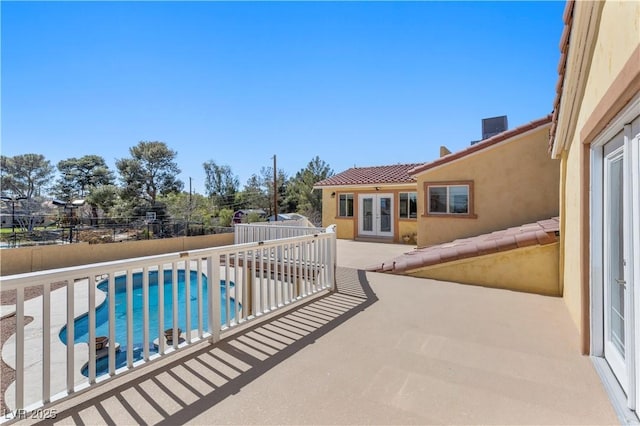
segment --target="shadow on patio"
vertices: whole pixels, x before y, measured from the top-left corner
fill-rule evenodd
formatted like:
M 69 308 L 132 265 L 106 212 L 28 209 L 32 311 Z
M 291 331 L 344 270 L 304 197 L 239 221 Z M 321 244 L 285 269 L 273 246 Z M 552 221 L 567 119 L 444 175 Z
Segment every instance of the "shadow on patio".
M 338 268 L 338 292 L 305 303 L 293 310 L 276 316 L 265 323 L 257 324 L 223 340 L 214 346 L 205 343 L 186 349 L 167 360 L 160 360 L 84 393 L 66 400 L 55 406 L 56 417 L 39 423 L 44 424 L 70 423 L 77 424 L 181 424 L 188 423 L 231 395 L 239 393 L 245 386 L 366 308 L 378 300 L 369 285 L 364 271 L 352 269 Z
M 536 295 L 416 278 L 366 272 L 349 268 L 338 268 L 338 292 L 315 300 L 226 339 L 215 346 L 202 344 L 134 371 L 51 407 L 57 409 L 57 418 L 41 422 L 47 424 L 407 424 L 612 424 L 619 423 L 589 358 L 580 355 L 577 331 L 561 298 Z

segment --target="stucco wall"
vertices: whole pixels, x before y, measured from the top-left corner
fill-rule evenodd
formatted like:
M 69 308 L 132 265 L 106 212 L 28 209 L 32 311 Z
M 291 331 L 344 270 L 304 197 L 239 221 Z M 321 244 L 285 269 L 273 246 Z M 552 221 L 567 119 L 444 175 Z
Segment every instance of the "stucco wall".
M 588 279 L 584 272 L 588 267 L 580 255 L 582 240 L 581 233 L 590 218 L 581 215 L 581 202 L 584 197 L 588 197 L 589 182 L 582 178 L 583 162 L 580 154 L 584 144 L 592 141 L 581 141 L 581 131 L 608 90 L 640 43 L 640 1 L 623 1 L 619 2 L 607 1 L 603 7 L 599 29 L 584 95 L 576 121 L 575 132 L 567 137 L 570 142 L 569 150 L 562 155 L 566 158 L 567 177 L 563 184 L 565 188 L 561 202 L 563 218 L 561 222 L 561 235 L 563 250 L 561 258 L 563 262 L 560 268 L 564 291 L 564 300 L 576 325 L 580 326 L 582 319 L 582 281 Z M 569 71 L 577 67 L 576 63 L 583 60 L 583 55 L 571 52 L 567 69 Z M 574 28 L 573 32 L 578 32 L 580 28 Z M 566 141 L 555 141 L 560 144 Z M 572 33 L 572 39 L 577 36 Z M 586 235 L 584 241 L 589 241 Z
M 473 236 L 556 216 L 558 215 L 558 202 L 559 162 L 550 158 L 548 150 L 549 125 L 544 125 L 530 132 L 516 137 L 497 145 L 426 171 L 417 176 L 418 184 L 418 246 L 426 246 L 451 241 L 458 238 Z M 427 207 L 424 186 L 425 182 L 467 181 L 473 181 L 473 198 L 475 218 L 466 218 L 447 216 L 426 216 Z
M 211 235 L 125 242 L 105 244 L 93 244 L 83 243 L 51 246 L 29 247 L 2 250 L 0 258 L 0 274 L 4 276 L 22 273 L 109 261 L 185 251 L 233 244 L 233 233 Z
M 498 288 L 555 296 L 560 296 L 558 277 L 558 259 L 559 243 L 540 246 L 532 246 L 476 257 L 455 261 L 411 271 L 408 275 L 418 277 Z
M 399 203 L 399 192 L 416 192 L 416 187 L 414 183 L 410 185 L 380 185 L 377 191 L 374 186 L 360 186 L 323 188 L 322 193 L 323 206 L 322 215 L 322 226 L 325 228 L 332 224 L 337 224 L 337 238 L 344 239 L 355 239 L 358 235 L 358 195 L 368 193 L 391 193 L 394 197 L 394 233 L 393 242 L 402 243 L 402 236 L 406 234 L 412 234 L 417 233 L 417 219 L 398 219 Z M 338 201 L 340 193 L 350 193 L 354 195 L 354 217 L 350 218 L 338 217 Z M 333 197 L 330 194 L 335 193 Z

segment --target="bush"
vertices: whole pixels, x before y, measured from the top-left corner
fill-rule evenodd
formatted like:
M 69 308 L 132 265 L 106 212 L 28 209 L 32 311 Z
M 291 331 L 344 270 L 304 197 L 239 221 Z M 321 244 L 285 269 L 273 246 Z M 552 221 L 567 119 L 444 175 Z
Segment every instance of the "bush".
M 230 209 L 225 208 L 225 209 L 220 210 L 219 215 L 219 225 L 223 227 L 227 227 L 231 226 L 232 221 L 234 212 Z

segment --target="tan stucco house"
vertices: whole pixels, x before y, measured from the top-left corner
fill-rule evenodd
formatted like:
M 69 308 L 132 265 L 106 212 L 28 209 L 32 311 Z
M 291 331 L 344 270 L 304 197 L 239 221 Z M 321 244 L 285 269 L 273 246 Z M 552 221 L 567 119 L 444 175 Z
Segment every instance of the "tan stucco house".
M 338 238 L 371 240 L 406 243 L 423 247 L 507 228 L 558 215 L 558 187 L 559 171 L 558 162 L 551 159 L 548 153 L 548 144 L 551 116 L 547 116 L 473 144 L 460 152 L 450 153 L 444 146 L 441 150 L 441 157 L 433 162 L 370 167 L 354 167 L 317 183 L 314 187 L 322 189 L 323 209 L 323 227 L 336 223 Z
M 474 236 L 553 217 L 558 215 L 558 191 L 559 171 L 558 162 L 551 159 L 547 151 L 551 115 L 503 132 L 474 144 L 463 150 L 443 156 L 434 161 L 418 166 L 409 172 L 416 180 L 418 195 L 418 215 L 417 246 L 424 247 L 451 241 L 455 239 Z
M 635 287 L 640 283 L 640 1 L 575 2 L 571 1 L 566 4 L 564 16 L 565 28 L 560 42 L 561 54 L 550 141 L 551 156 L 560 160 L 560 248 L 559 271 L 564 300 L 580 332 L 583 352 L 592 356 L 623 422 L 638 422 L 636 413 L 640 405 L 640 289 Z
M 337 224 L 337 237 L 344 239 L 360 239 L 402 243 L 407 236 L 414 244 L 417 225 L 417 198 L 415 178 L 408 174 L 410 170 L 420 165 L 419 163 L 366 167 L 354 167 L 319 182 L 313 187 L 322 189 L 322 222 L 325 227 L 333 224 Z

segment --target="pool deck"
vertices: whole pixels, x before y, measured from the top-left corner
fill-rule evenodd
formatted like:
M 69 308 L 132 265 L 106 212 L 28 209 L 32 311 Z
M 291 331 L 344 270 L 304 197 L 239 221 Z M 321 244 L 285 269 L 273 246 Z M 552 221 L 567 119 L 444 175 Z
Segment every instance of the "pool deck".
M 229 337 L 215 345 L 199 343 L 51 406 L 57 418 L 47 423 L 78 424 L 408 424 L 620 424 L 588 356 L 581 356 L 577 330 L 562 299 L 523 293 L 363 271 L 368 265 L 397 256 L 411 247 L 338 240 L 338 291 L 314 300 Z M 38 422 L 25 419 L 24 424 Z

